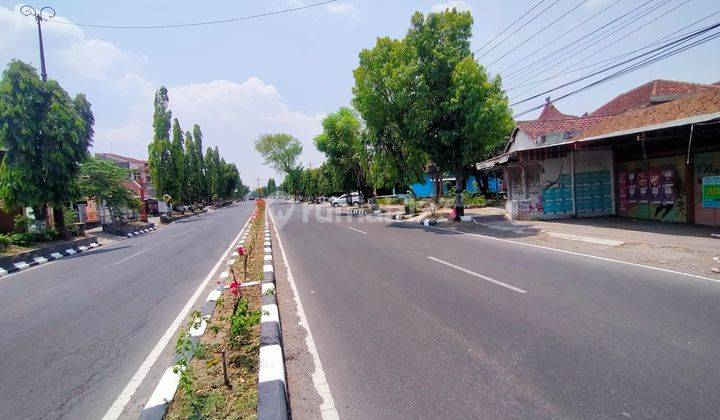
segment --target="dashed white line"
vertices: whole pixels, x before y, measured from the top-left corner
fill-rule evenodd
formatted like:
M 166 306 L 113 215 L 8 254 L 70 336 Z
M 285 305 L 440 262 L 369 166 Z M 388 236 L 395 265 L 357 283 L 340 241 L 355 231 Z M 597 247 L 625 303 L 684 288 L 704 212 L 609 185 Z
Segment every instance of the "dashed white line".
M 508 284 L 491 278 L 489 277 L 475 272 L 456 265 L 439 259 L 434 257 L 428 256 L 427 258 L 468 274 L 482 279 L 492 283 L 509 289 L 522 294 L 527 293 L 527 291 Z
M 331 221 L 329 219 L 322 216 L 317 216 L 324 221 L 329 222 Z
M 114 263 L 116 265 L 126 261 L 142 254 L 150 250 L 150 248 L 148 248 L 135 254 L 120 260 Z
M 350 226 L 345 226 L 349 229 L 365 235 L 367 235 L 367 233 L 361 230 L 354 228 Z
M 179 236 L 182 236 L 195 230 L 195 228 L 191 228 L 193 229 L 190 229 L 186 231 L 179 234 Z

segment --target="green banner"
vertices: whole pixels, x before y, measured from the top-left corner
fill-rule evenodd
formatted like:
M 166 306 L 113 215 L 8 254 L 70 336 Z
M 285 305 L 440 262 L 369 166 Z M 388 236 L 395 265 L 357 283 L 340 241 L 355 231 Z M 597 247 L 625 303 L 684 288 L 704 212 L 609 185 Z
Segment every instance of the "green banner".
M 720 176 L 711 176 L 703 178 L 702 189 L 702 208 L 720 208 Z

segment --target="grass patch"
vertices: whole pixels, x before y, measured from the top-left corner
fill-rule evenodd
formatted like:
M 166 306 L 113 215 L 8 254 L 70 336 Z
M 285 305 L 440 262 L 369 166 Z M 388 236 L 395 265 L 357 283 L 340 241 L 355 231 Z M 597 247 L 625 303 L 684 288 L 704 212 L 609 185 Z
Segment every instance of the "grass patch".
M 240 287 L 241 296 L 234 296 L 227 289 L 218 301 L 215 311 L 198 346 L 192 350 L 194 356 L 181 375 L 180 386 L 165 418 L 170 419 L 256 419 L 258 398 L 257 389 L 260 334 L 261 286 Z M 244 282 L 262 279 L 265 208 L 261 203 L 250 227 L 250 233 L 243 246 L 249 254 L 247 276 Z M 238 258 L 232 271 L 241 278 L 243 271 L 243 258 Z M 225 385 L 222 358 L 222 350 L 225 350 L 227 369 L 230 387 Z M 184 344 L 178 339 L 178 347 Z

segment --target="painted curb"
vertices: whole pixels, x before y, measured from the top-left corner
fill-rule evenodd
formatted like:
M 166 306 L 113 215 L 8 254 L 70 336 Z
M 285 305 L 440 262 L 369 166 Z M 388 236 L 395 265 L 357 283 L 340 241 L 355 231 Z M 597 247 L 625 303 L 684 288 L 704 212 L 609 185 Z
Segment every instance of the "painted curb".
M 178 387 L 183 367 L 177 363 L 183 358 L 189 363 L 193 355 L 189 352 L 188 354 L 176 355 L 172 366 L 167 368 L 144 407 L 139 417 L 142 420 L 162 420 L 174 398 Z M 200 323 L 189 330 L 190 340 L 195 344 L 199 341 L 206 329 L 208 320 L 212 317 L 218 300 L 222 294 L 222 290 L 226 288 L 222 282 L 230 276 L 227 270 L 221 272 L 216 287 L 208 293 L 205 303 L 202 306 L 200 312 L 201 316 Z M 239 242 L 231 244 L 232 247 L 243 245 L 250 222 L 253 218 L 255 211 L 249 217 L 241 230 Z M 237 257 L 237 252 L 232 253 L 236 255 L 227 256 L 228 260 Z
M 62 252 L 54 252 L 39 256 L 33 257 L 27 261 L 21 261 L 12 263 L 11 266 L 4 267 L 0 267 L 0 277 L 21 271 L 31 267 L 43 264 L 57 260 L 67 256 L 71 256 L 101 246 L 98 242 L 93 242 L 86 246 L 82 245 L 75 248 L 71 248 L 67 249 Z
M 259 355 L 257 419 L 262 420 L 284 420 L 289 419 L 289 408 L 285 370 L 281 322 L 277 305 L 274 262 L 272 246 L 272 238 L 269 226 L 269 209 L 266 209 L 265 220 L 265 227 L 264 258 L 262 287 L 261 338 Z

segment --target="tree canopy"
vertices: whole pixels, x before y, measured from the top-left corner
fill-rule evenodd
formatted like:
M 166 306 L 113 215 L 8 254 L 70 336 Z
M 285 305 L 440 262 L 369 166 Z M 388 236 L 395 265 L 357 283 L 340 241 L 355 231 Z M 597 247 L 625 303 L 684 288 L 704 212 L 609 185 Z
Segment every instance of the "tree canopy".
M 110 212 L 113 222 L 117 222 L 118 217 L 123 209 L 133 209 L 138 207 L 139 203 L 133 196 L 132 191 L 123 186 L 122 182 L 128 178 L 129 171 L 120 167 L 111 161 L 90 157 L 82 164 L 79 180 L 79 186 L 81 194 L 86 197 L 95 198 L 97 202 L 106 206 Z
M 0 145 L 7 150 L 0 167 L 0 200 L 4 207 L 29 206 L 33 207 L 36 217 L 41 220 L 45 219 L 46 202 L 52 204 L 55 212 L 56 226 L 65 236 L 63 205 L 77 196 L 77 178 L 80 171 L 80 163 L 88 156 L 88 148 L 92 143 L 94 119 L 90 105 L 84 95 L 77 95 L 73 100 L 55 80 L 42 81 L 33 67 L 20 61 L 15 60 L 10 62 L 0 81 Z
M 298 139 L 286 133 L 278 133 L 276 134 L 263 134 L 255 141 L 255 147 L 265 160 L 265 164 L 270 166 L 277 171 L 288 175 L 292 170 L 298 167 L 298 159 L 302 152 L 302 144 Z

